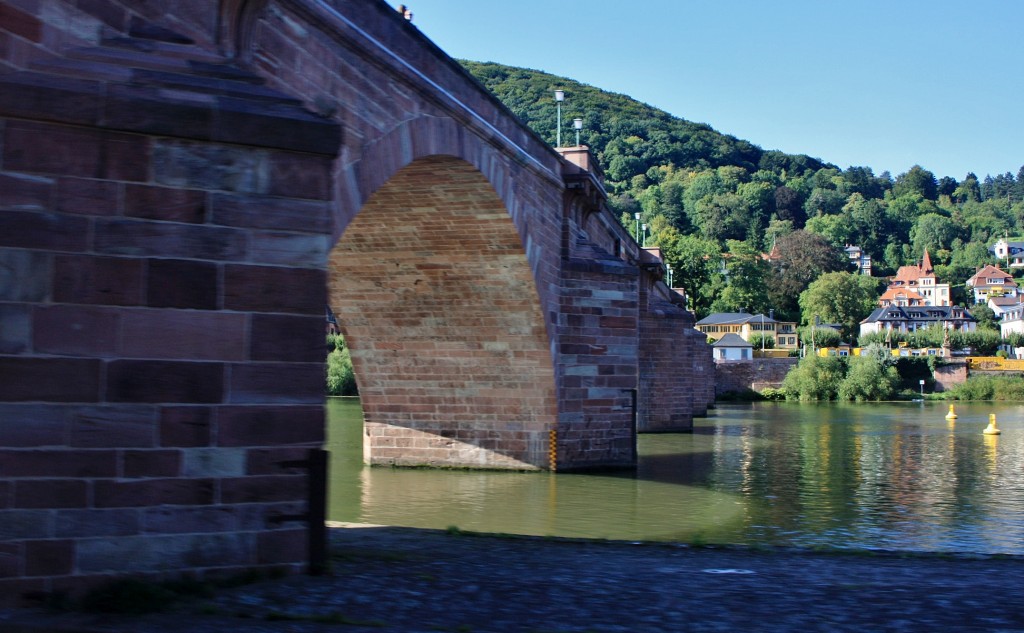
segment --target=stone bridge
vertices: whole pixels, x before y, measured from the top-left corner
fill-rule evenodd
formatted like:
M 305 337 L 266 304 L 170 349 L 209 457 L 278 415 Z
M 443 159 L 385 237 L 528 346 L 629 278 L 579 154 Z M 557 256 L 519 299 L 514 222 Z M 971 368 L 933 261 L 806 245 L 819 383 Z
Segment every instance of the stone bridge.
M 324 436 L 324 305 L 335 309 L 352 353 L 365 415 L 366 460 L 379 464 L 561 470 L 635 466 L 636 432 L 686 430 L 714 397 L 711 355 L 676 294 L 663 285 L 661 261 L 638 247 L 607 209 L 599 171 L 586 148 L 550 148 L 394 9 L 376 0 L 0 0 L 0 597 L 0 602 L 88 587 L 113 574 L 230 573 L 253 568 L 298 569 L 322 555 L 323 482 L 316 472 Z

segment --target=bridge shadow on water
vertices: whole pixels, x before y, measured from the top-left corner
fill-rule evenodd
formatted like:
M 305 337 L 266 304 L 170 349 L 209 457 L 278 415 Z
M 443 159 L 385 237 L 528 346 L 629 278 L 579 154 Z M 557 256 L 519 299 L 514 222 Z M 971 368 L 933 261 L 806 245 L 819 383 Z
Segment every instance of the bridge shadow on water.
M 741 449 L 725 449 L 713 446 L 713 437 L 723 434 L 723 427 L 697 426 L 691 432 L 675 433 L 641 434 L 638 440 L 638 458 L 636 468 L 611 471 L 601 474 L 611 477 L 647 481 L 691 487 L 704 487 L 709 485 L 714 465 L 732 451 Z

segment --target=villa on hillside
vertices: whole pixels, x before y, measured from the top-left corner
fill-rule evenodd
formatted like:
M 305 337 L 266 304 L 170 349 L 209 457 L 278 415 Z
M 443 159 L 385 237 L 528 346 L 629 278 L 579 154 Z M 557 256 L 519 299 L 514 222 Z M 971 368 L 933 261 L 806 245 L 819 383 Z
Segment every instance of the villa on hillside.
M 1024 268 L 1024 241 L 1000 238 L 995 244 L 989 247 L 989 252 L 1002 261 L 1006 262 L 1008 268 Z
M 770 316 L 740 312 L 738 313 L 714 313 L 696 323 L 695 328 L 716 342 L 728 334 L 735 334 L 745 341 L 749 342 L 754 334 L 764 334 L 774 337 L 776 349 L 799 349 L 799 342 L 795 322 L 778 321 Z
M 950 284 L 938 283 L 927 249 L 925 249 L 921 263 L 915 265 L 901 266 L 894 277 L 890 280 L 889 289 L 900 290 L 914 292 L 922 298 L 925 306 L 950 306 Z
M 996 318 L 1002 318 L 1004 314 L 1021 306 L 1024 301 L 1024 296 L 1019 292 L 1014 296 L 1007 296 L 989 297 L 987 304 Z
M 996 266 L 986 265 L 976 272 L 966 283 L 967 288 L 973 291 L 974 304 L 987 303 L 990 298 L 1003 297 L 1016 297 L 1019 293 L 1018 285 L 1010 274 L 1003 271 Z
M 848 244 L 844 247 L 844 251 L 849 260 L 851 265 L 854 266 L 857 272 L 864 275 L 871 276 L 872 272 L 872 263 L 871 256 L 864 252 L 861 247 Z
M 1018 304 L 1017 306 L 1006 311 L 1002 316 L 1000 323 L 1000 334 L 1005 339 L 1011 334 L 1015 333 L 1024 334 L 1024 305 Z
M 931 326 L 937 325 L 949 330 L 975 331 L 977 321 L 965 308 L 958 306 L 905 306 L 892 305 L 885 307 L 879 307 L 860 323 L 860 335 L 891 330 L 902 332 L 913 332 Z

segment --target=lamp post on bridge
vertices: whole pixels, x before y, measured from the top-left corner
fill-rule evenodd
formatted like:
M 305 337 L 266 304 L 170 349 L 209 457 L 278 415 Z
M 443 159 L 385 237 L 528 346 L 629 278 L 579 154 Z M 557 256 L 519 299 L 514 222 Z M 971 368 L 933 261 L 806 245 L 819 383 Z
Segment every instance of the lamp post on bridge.
M 561 104 L 564 100 L 565 94 L 563 90 L 559 89 L 555 91 L 555 96 L 557 111 L 556 147 L 561 147 Z
M 573 121 L 573 126 L 575 130 L 576 134 L 576 147 L 580 147 L 580 132 L 583 126 L 583 122 L 582 118 L 575 118 Z
M 635 221 L 635 226 L 634 237 L 638 244 L 640 240 L 640 223 L 641 213 L 636 211 L 634 215 Z

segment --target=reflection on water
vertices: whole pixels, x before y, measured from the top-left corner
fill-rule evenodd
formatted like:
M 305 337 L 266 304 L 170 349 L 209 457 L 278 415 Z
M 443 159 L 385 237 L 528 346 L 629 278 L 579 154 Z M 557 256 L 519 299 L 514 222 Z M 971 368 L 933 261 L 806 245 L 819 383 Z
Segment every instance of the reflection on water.
M 644 435 L 639 440 L 640 463 L 636 472 L 595 474 L 558 474 L 394 469 L 362 466 L 361 413 L 357 399 L 330 399 L 328 410 L 332 472 L 329 515 L 332 520 L 523 534 L 718 543 L 794 545 L 804 547 L 863 548 L 1024 554 L 1024 405 L 957 404 L 958 420 L 951 424 L 944 417 L 949 405 L 910 403 L 858 405 L 765 404 L 722 406 L 695 424 L 695 433 Z M 996 413 L 1002 436 L 983 436 L 989 413 Z

